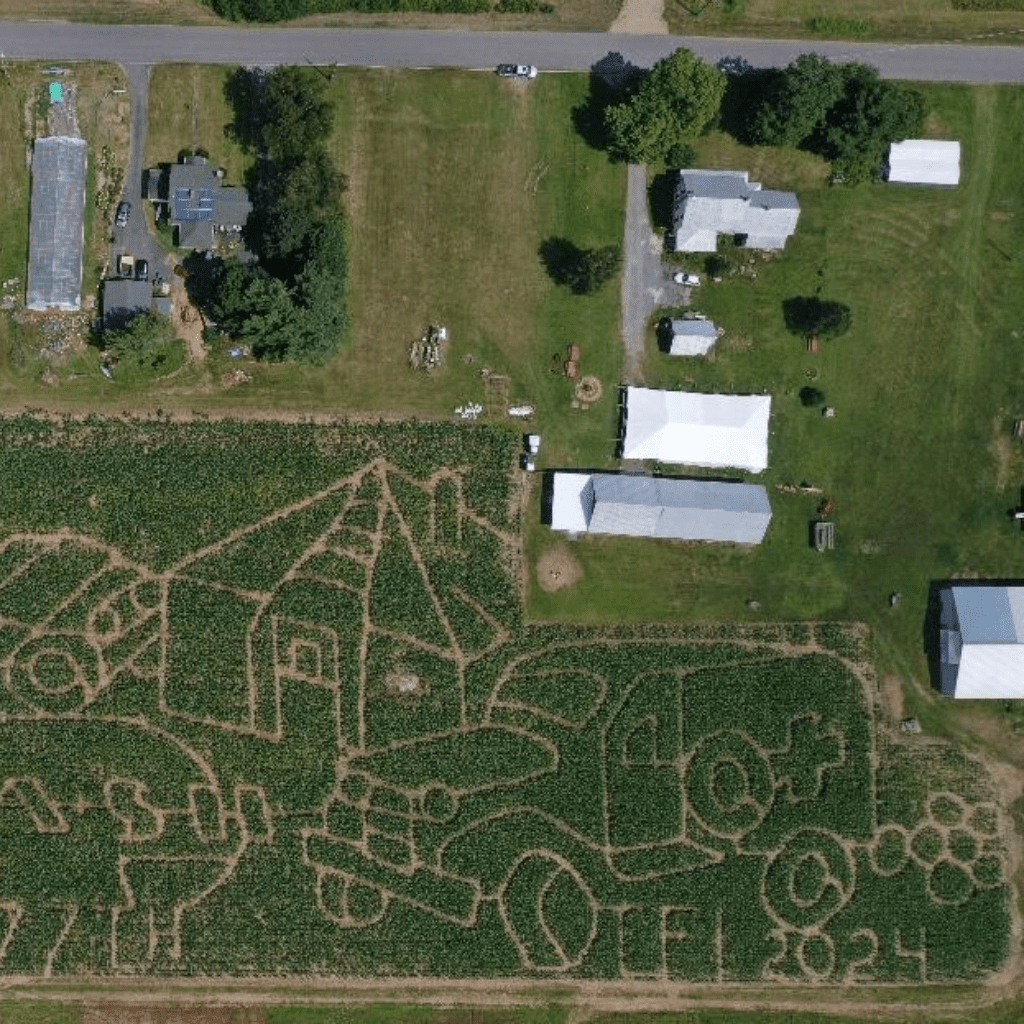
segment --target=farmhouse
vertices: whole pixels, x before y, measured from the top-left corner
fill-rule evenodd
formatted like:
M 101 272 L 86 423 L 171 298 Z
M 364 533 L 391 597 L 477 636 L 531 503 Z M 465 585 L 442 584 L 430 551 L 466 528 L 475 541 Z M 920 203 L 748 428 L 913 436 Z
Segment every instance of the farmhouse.
M 884 178 L 890 182 L 955 186 L 959 184 L 960 170 L 960 144 L 956 141 L 924 140 L 913 139 L 891 144 L 887 161 L 883 169 Z
M 87 145 L 84 139 L 68 137 L 36 138 L 33 153 L 30 240 L 26 304 L 30 310 L 56 309 L 71 311 L 80 309 L 87 155 Z
M 202 156 L 186 156 L 181 163 L 171 166 L 167 179 L 168 218 L 178 229 L 178 245 L 183 248 L 207 249 L 213 246 L 216 233 L 241 231 L 252 208 L 246 188 L 240 187 L 223 187 L 222 182 L 223 172 L 213 166 Z M 159 196 L 161 175 L 158 171 L 150 171 L 148 175 L 149 197 Z
M 103 329 L 121 329 L 135 316 L 141 313 L 153 311 L 169 316 L 172 310 L 172 305 L 169 297 L 161 295 L 154 296 L 152 283 L 145 281 L 119 278 L 105 281 L 103 287 Z
M 673 216 L 674 248 L 680 252 L 716 252 L 719 234 L 740 236 L 740 244 L 747 248 L 772 250 L 783 248 L 788 237 L 795 231 L 800 209 L 795 193 L 761 189 L 760 183 L 748 182 L 748 172 L 691 170 L 681 170 L 675 194 Z
M 652 460 L 706 467 L 739 467 L 756 474 L 767 467 L 767 440 L 771 398 L 767 396 L 712 395 L 628 387 L 626 391 L 625 428 L 621 454 L 624 459 Z
M 939 649 L 938 654 L 940 688 L 944 694 L 957 698 L 994 698 L 1007 699 L 1024 697 L 1024 588 L 994 584 L 978 586 L 952 585 L 940 591 Z
M 557 472 L 553 475 L 552 529 L 575 533 L 597 533 L 633 536 L 757 544 L 762 541 L 771 519 L 771 509 L 765 488 L 759 485 L 701 480 L 658 478 L 628 475 Z
M 665 322 L 661 330 L 663 343 L 669 355 L 680 356 L 702 356 L 707 354 L 714 345 L 718 335 L 718 330 L 713 322 L 703 319 L 672 319 Z

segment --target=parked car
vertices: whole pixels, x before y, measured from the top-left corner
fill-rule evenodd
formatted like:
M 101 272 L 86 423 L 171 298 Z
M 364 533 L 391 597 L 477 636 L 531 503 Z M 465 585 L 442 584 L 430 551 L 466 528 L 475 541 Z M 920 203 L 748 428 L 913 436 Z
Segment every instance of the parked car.
M 679 271 L 673 275 L 673 281 L 678 284 L 689 286 L 700 286 L 700 279 L 698 275 Z
M 532 65 L 508 64 L 501 64 L 497 66 L 497 74 L 501 77 L 531 79 L 536 78 L 538 71 L 537 67 Z
M 118 206 L 116 214 L 116 226 L 123 227 L 127 226 L 131 210 L 131 204 L 126 201 L 122 201 Z
M 135 280 L 144 281 L 148 280 L 148 262 L 144 259 L 137 259 L 135 266 Z

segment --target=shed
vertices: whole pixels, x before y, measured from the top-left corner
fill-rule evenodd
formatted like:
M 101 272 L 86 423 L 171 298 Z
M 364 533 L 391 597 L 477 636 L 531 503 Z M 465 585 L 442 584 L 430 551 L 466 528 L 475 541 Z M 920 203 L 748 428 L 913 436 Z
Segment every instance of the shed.
M 668 325 L 668 329 L 665 333 L 670 356 L 702 356 L 707 354 L 714 345 L 717 338 L 717 328 L 713 322 L 702 319 L 672 319 Z
M 960 145 L 958 141 L 927 140 L 914 139 L 891 144 L 888 159 L 883 169 L 884 178 L 890 182 L 954 186 L 959 185 L 960 169 Z
M 153 308 L 152 285 L 146 281 L 119 278 L 105 281 L 103 289 L 103 321 L 105 329 L 121 329 L 133 318 L 140 313 L 150 312 Z
M 26 304 L 32 310 L 56 309 L 72 311 L 80 309 L 87 159 L 87 145 L 84 139 L 56 136 L 36 139 L 33 152 L 30 238 Z
M 939 591 L 940 608 L 938 638 L 939 681 L 942 692 L 955 698 L 1009 699 L 1024 698 L 1024 586 L 994 585 L 951 585 Z
M 673 478 L 655 478 L 630 475 L 559 472 L 554 474 L 551 524 L 553 529 L 576 533 L 591 533 L 673 539 L 759 544 L 763 539 L 773 515 L 764 486 L 729 482 Z
M 49 95 L 51 104 L 56 104 L 63 101 L 63 93 L 61 84 L 58 82 L 51 82 L 49 85 Z
M 626 391 L 625 430 L 621 452 L 623 459 L 651 459 L 663 462 L 712 467 L 739 467 L 756 474 L 767 467 L 767 443 L 771 398 L 766 395 L 743 396 L 690 393 L 628 387 Z

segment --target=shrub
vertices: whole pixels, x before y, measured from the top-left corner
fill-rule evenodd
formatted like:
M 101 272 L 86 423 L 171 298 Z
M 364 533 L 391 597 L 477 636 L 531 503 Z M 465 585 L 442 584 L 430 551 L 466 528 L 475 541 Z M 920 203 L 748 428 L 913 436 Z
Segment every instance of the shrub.
M 799 393 L 800 400 L 802 405 L 809 408 L 824 405 L 826 395 L 821 391 L 815 388 L 806 385 Z

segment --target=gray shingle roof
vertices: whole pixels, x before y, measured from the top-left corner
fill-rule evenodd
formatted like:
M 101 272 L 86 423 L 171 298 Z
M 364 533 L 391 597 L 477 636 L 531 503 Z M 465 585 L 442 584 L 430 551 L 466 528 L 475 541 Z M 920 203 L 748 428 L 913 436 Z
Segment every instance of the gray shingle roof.
M 152 285 L 148 282 L 129 279 L 112 279 L 104 282 L 103 291 L 103 315 L 105 328 L 119 328 L 124 326 L 131 318 L 140 313 L 150 311 L 152 307 Z
M 87 145 L 84 139 L 65 137 L 36 138 L 33 152 L 30 239 L 26 302 L 29 309 L 38 310 L 56 308 L 69 311 L 79 309 L 84 241 L 84 213 L 87 160 Z
M 168 185 L 170 205 L 170 220 L 179 227 L 179 245 L 184 248 L 207 248 L 213 245 L 214 226 L 227 226 L 244 225 L 252 208 L 246 189 L 239 186 L 224 188 L 214 168 L 201 157 L 192 157 L 190 162 L 174 165 L 170 169 Z
M 717 334 L 717 327 L 712 321 L 691 319 L 674 319 L 670 322 L 673 335 L 684 335 L 715 338 Z
M 748 181 L 746 172 L 689 170 L 681 170 L 674 198 L 673 226 L 676 251 L 715 252 L 718 234 L 746 235 L 745 247 L 774 249 L 783 247 L 787 238 L 795 229 L 799 213 L 799 203 L 794 193 L 762 189 L 759 183 Z

